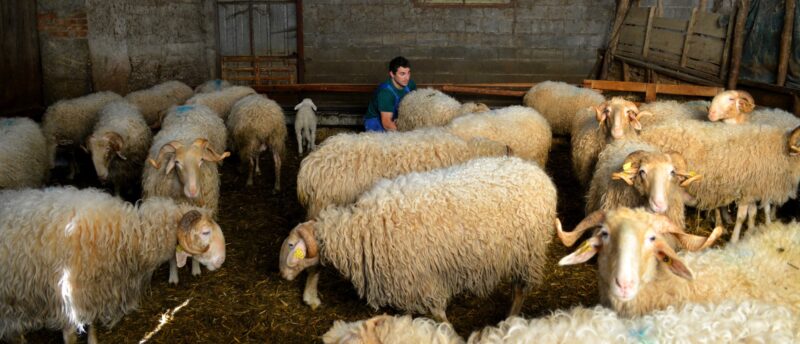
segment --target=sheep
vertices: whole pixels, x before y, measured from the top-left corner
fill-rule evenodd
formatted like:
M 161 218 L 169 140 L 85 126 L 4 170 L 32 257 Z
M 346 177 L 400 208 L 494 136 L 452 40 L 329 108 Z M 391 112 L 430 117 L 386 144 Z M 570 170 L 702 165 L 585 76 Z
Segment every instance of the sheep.
M 245 97 L 238 101 L 233 107 L 226 123 L 234 150 L 238 152 L 241 162 L 249 164 L 247 186 L 253 186 L 253 174 L 260 174 L 259 155 L 268 148 L 271 150 L 275 168 L 275 180 L 273 192 L 280 192 L 281 157 L 285 148 L 285 141 L 287 136 L 286 121 L 281 107 L 274 101 L 258 94 L 254 94 Z
M 0 118 L 0 189 L 13 188 L 34 188 L 42 186 L 49 178 L 50 162 L 46 140 L 39 125 L 31 119 L 24 117 L 16 117 L 12 118 Z
M 441 321 L 446 321 L 445 307 L 451 298 L 464 292 L 486 297 L 502 280 L 514 280 L 514 297 L 510 314 L 517 314 L 521 310 L 525 289 L 540 284 L 546 260 L 546 251 L 553 234 L 557 198 L 554 184 L 538 165 L 513 157 L 474 159 L 463 164 L 422 173 L 410 173 L 391 180 L 382 180 L 358 198 L 354 204 L 327 207 L 313 220 L 300 224 L 293 229 L 281 247 L 280 270 L 284 279 L 293 280 L 303 269 L 329 263 L 352 281 L 359 295 L 375 308 L 388 305 L 410 312 L 429 313 Z M 320 304 L 316 289 L 318 276 L 316 270 L 308 279 L 303 299 L 314 309 Z
M 327 205 L 345 205 L 353 202 L 365 191 L 372 187 L 374 183 L 382 178 L 393 178 L 409 172 L 429 170 L 461 163 L 474 158 L 484 156 L 499 156 L 507 153 L 507 147 L 493 141 L 482 139 L 463 140 L 441 129 L 427 128 L 410 132 L 341 134 L 328 138 L 302 161 L 297 176 L 297 190 L 299 202 L 307 209 L 307 219 L 312 219 Z
M 303 147 L 306 143 L 308 147 L 307 151 L 310 152 L 315 149 L 317 119 L 315 113 L 317 111 L 317 107 L 310 98 L 305 98 L 293 108 L 296 110 L 296 115 L 294 123 L 295 132 L 298 145 L 298 153 L 301 157 L 303 154 Z
M 651 212 L 664 214 L 680 228 L 684 228 L 684 205 L 682 188 L 701 178 L 701 176 L 689 171 L 685 160 L 678 152 L 669 152 L 663 153 L 651 145 L 635 140 L 619 140 L 608 145 L 599 156 L 596 170 L 590 185 L 586 209 L 587 214 L 599 209 L 610 210 L 621 206 L 630 207 L 646 207 Z
M 233 106 L 237 101 L 251 94 L 256 94 L 256 91 L 249 87 L 243 86 L 232 86 L 221 90 L 207 93 L 199 93 L 186 101 L 186 105 L 200 104 L 208 107 L 224 120 L 228 117 Z
M 207 81 L 202 84 L 197 86 L 193 92 L 197 94 L 202 93 L 208 93 L 216 91 L 220 91 L 224 89 L 233 86 L 226 80 L 216 79 Z
M 572 160 L 576 176 L 582 185 L 588 187 L 592 177 L 598 155 L 607 144 L 615 140 L 636 137 L 642 128 L 639 121 L 640 112 L 635 104 L 620 97 L 616 97 L 604 102 L 597 106 L 581 110 L 576 113 L 573 123 L 571 139 L 572 153 Z
M 189 255 L 213 270 L 220 268 L 225 259 L 225 242 L 221 229 L 205 209 L 179 204 L 164 198 L 151 198 L 135 206 L 96 189 L 79 190 L 72 187 L 54 187 L 45 189 L 26 189 L 0 192 L 0 273 L 3 277 L 0 285 L 0 340 L 18 338 L 25 332 L 43 328 L 62 329 L 66 343 L 75 343 L 75 329 L 90 325 L 89 343 L 96 343 L 93 323 L 102 323 L 110 328 L 122 317 L 137 308 L 154 270 L 173 256 L 182 266 Z
M 348 323 L 341 321 L 335 321 L 332 327 L 321 337 L 324 344 L 347 344 L 351 343 L 376 344 L 432 343 L 441 344 L 460 344 L 464 342 L 449 323 L 437 323 L 430 319 L 424 318 L 413 318 L 409 315 L 401 316 L 390 316 L 385 314 L 365 320 Z
M 535 110 L 520 106 L 513 106 L 486 112 L 466 115 L 453 120 L 446 128 L 449 132 L 466 140 L 477 137 L 481 137 L 502 143 L 508 146 L 515 156 L 538 163 L 544 167 L 547 161 L 549 152 L 552 142 L 552 135 L 549 123 Z
M 489 110 L 487 105 L 480 103 L 474 103 L 470 102 L 462 104 L 450 96 L 438 90 L 431 88 L 426 88 L 412 91 L 403 98 L 399 105 L 398 112 L 397 125 L 398 131 L 408 131 L 420 128 L 431 127 L 436 127 L 445 125 L 455 118 L 466 114 L 483 112 Z
M 683 233 L 664 216 L 651 214 L 641 209 L 620 208 L 607 212 L 599 211 L 588 216 L 572 232 L 566 233 L 557 227 L 558 234 L 564 244 L 570 246 L 588 229 L 600 226 L 576 251 L 560 260 L 559 265 L 579 264 L 598 253 L 598 286 L 601 303 L 624 316 L 639 316 L 671 305 L 678 306 L 692 302 L 717 303 L 727 300 L 738 301 L 750 300 L 786 306 L 796 313 L 800 311 L 800 271 L 795 264 L 800 260 L 800 226 L 797 222 L 789 224 L 775 223 L 750 231 L 745 239 L 736 244 L 703 252 L 683 252 L 677 255 L 663 240 L 664 235 L 678 233 L 682 244 L 693 251 L 707 247 L 722 233 L 718 227 L 708 239 Z
M 601 94 L 594 90 L 585 88 L 580 88 L 563 82 L 551 81 L 544 81 L 533 86 L 525 95 L 523 99 L 523 104 L 538 111 L 549 123 L 554 134 L 563 135 L 570 134 L 574 118 L 578 112 L 588 107 L 598 106 L 607 100 Z
M 149 153 L 149 164 L 145 164 L 142 183 L 143 195 L 145 199 L 158 196 L 171 198 L 177 201 L 204 207 L 215 217 L 218 207 L 220 180 L 217 163 L 228 156 L 230 152 L 218 153 L 224 151 L 226 136 L 225 126 L 221 119 L 208 108 L 202 105 L 187 105 L 173 108 L 165 119 L 161 130 L 154 138 Z M 179 282 L 175 260 L 171 260 L 169 282 L 175 284 Z M 200 275 L 200 265 L 193 261 L 192 275 Z
M 569 310 L 558 310 L 548 316 L 529 320 L 518 317 L 510 317 L 494 327 L 488 327 L 470 334 L 468 344 L 519 343 L 708 343 L 741 342 L 787 343 L 800 341 L 800 316 L 785 307 L 751 301 L 738 302 L 726 301 L 719 304 L 688 304 L 677 307 L 671 306 L 641 317 L 631 318 L 622 318 L 612 310 L 599 306 L 591 308 L 575 307 Z M 405 326 L 395 329 L 369 329 L 363 333 L 370 334 L 378 331 L 396 333 L 405 328 L 405 335 L 411 337 L 417 328 L 396 322 Z M 388 321 L 382 321 L 386 324 L 393 324 Z
M 702 111 L 703 105 L 700 103 L 680 103 L 673 100 L 667 101 L 658 101 L 639 105 L 640 112 L 639 121 L 643 128 L 645 128 L 667 122 L 700 121 L 707 121 L 707 111 Z
M 707 113 L 709 121 L 720 121 L 729 124 L 756 123 L 770 125 L 785 128 L 792 128 L 800 126 L 800 120 L 793 114 L 780 109 L 768 108 L 756 108 L 754 99 L 748 92 L 740 90 L 728 90 L 715 96 L 708 107 Z
M 121 187 L 139 179 L 152 139 L 151 131 L 142 115 L 138 110 L 136 106 L 126 101 L 114 101 L 105 106 L 100 112 L 98 121 L 93 132 L 87 139 L 86 147 L 91 155 L 97 176 L 101 182 L 111 181 L 115 189 L 115 194 L 119 195 Z
M 83 143 L 91 133 L 97 120 L 97 113 L 109 102 L 122 99 L 121 95 L 111 92 L 98 92 L 81 97 L 65 100 L 61 100 L 48 107 L 43 117 L 42 124 L 42 131 L 47 141 L 51 168 L 55 167 L 56 146 L 71 146 L 70 152 L 74 153 L 74 148 Z M 69 179 L 73 179 L 77 168 L 73 155 L 70 165 Z
M 125 96 L 125 99 L 137 106 L 141 112 L 148 125 L 154 129 L 160 126 L 160 122 L 166 112 L 171 106 L 182 104 L 193 95 L 192 88 L 179 81 L 169 81 L 149 88 L 132 92 Z

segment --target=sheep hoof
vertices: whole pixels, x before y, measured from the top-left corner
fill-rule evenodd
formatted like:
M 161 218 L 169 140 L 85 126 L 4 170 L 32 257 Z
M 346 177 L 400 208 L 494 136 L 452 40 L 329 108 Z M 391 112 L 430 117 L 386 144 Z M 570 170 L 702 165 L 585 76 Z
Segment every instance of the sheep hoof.
M 316 310 L 321 304 L 321 301 L 317 295 L 313 295 L 306 293 L 305 293 L 303 297 L 303 302 L 310 306 L 312 310 Z
M 192 270 L 192 276 L 199 276 L 201 273 L 201 269 L 199 263 L 194 260 L 193 259 Z

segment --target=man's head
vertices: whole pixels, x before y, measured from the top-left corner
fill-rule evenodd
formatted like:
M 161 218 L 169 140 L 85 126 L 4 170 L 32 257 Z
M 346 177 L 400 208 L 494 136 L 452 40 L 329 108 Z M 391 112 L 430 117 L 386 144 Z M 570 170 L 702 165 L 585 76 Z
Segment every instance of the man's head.
M 410 79 L 411 72 L 410 69 L 410 64 L 408 60 L 402 56 L 398 56 L 391 60 L 389 64 L 389 75 L 396 87 L 400 88 L 407 86 Z

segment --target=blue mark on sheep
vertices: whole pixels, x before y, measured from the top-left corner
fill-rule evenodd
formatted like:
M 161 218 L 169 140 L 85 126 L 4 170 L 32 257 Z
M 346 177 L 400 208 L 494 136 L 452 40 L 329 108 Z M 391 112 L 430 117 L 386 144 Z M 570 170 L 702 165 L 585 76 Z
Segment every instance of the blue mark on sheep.
M 216 79 L 214 82 L 216 90 L 219 91 L 221 89 L 221 85 L 222 81 L 221 79 Z
M 652 343 L 648 340 L 647 335 L 648 330 L 649 331 L 650 327 L 649 325 L 645 325 L 645 326 L 639 329 L 632 329 L 629 331 L 629 335 L 635 339 L 640 343 L 647 344 Z
M 178 106 L 175 111 L 177 115 L 178 114 L 182 114 L 193 109 L 195 107 L 192 105 L 181 105 L 183 106 Z
M 12 118 L 7 118 L 2 121 L 2 126 L 10 126 L 16 121 Z

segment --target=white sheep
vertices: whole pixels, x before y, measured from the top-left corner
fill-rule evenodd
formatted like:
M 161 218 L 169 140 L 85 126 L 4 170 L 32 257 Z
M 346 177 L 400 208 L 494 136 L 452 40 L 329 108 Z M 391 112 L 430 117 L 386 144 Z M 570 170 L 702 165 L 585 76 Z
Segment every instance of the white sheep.
M 218 207 L 220 180 L 217 163 L 229 155 L 229 151 L 222 153 L 225 147 L 226 129 L 222 119 L 205 106 L 199 105 L 184 105 L 172 109 L 165 119 L 161 130 L 154 138 L 149 153 L 148 164 L 145 164 L 142 183 L 144 200 L 151 197 L 169 197 L 177 201 L 207 208 L 215 217 Z M 177 268 L 174 260 L 171 260 L 169 282 L 178 284 Z M 193 261 L 192 275 L 200 275 L 200 265 Z
M 50 168 L 50 158 L 46 140 L 39 125 L 31 119 L 24 117 L 15 117 L 13 118 L 0 118 L 0 189 L 17 188 L 34 188 L 42 186 L 48 180 Z
M 565 135 L 571 133 L 572 124 L 577 113 L 582 110 L 588 107 L 598 106 L 606 100 L 601 94 L 594 90 L 585 88 L 580 88 L 563 82 L 551 81 L 544 81 L 533 86 L 525 95 L 523 99 L 523 104 L 538 111 L 548 122 L 554 134 Z
M 401 316 L 390 316 L 385 314 L 364 320 L 347 323 L 343 321 L 335 321 L 333 325 L 322 337 L 323 343 L 330 344 L 404 344 L 408 343 L 451 344 L 461 344 L 465 341 L 456 333 L 451 324 L 447 323 L 439 323 L 427 318 L 413 318 L 409 315 Z
M 435 128 L 429 128 L 406 132 L 341 134 L 328 138 L 302 161 L 297 176 L 297 190 L 299 202 L 307 209 L 307 219 L 312 219 L 327 205 L 344 205 L 354 202 L 360 194 L 368 190 L 381 178 L 392 178 L 411 172 L 425 171 L 458 164 L 477 157 L 505 155 L 508 151 L 504 145 L 484 139 L 463 140 L 441 129 Z
M 521 106 L 511 106 L 486 112 L 464 115 L 453 120 L 445 129 L 451 133 L 465 140 L 480 137 L 492 140 L 507 145 L 515 156 L 531 161 L 537 162 L 541 166 L 545 166 L 548 159 L 549 151 L 552 144 L 552 135 L 549 124 L 536 110 Z
M 121 95 L 111 92 L 98 92 L 81 97 L 59 101 L 47 108 L 42 120 L 42 131 L 47 141 L 50 158 L 50 167 L 54 168 L 57 146 L 70 146 L 70 152 L 74 155 L 74 149 L 85 142 L 85 140 L 91 133 L 97 120 L 98 112 L 109 102 L 122 99 Z M 72 179 L 76 173 L 77 165 L 73 156 L 70 162 L 70 173 L 68 178 Z
M 317 120 L 315 113 L 317 111 L 317 107 L 310 98 L 305 98 L 293 108 L 296 110 L 296 115 L 294 123 L 294 127 L 298 146 L 298 154 L 302 157 L 304 144 L 308 146 L 307 152 L 314 151 L 315 147 Z
M 707 111 L 703 111 L 704 107 L 703 102 L 694 102 L 682 103 L 672 100 L 660 101 L 640 104 L 639 108 L 640 112 L 638 119 L 643 128 L 645 128 L 666 122 L 697 121 L 707 121 Z
M 186 105 L 196 105 L 194 104 L 204 105 L 208 107 L 224 120 L 228 117 L 233 106 L 236 102 L 245 97 L 252 94 L 256 94 L 256 91 L 249 87 L 243 86 L 232 86 L 218 91 L 206 93 L 199 93 L 186 101 Z
M 93 132 L 87 139 L 86 147 L 89 151 L 99 180 L 104 183 L 109 180 L 115 188 L 115 193 L 119 196 L 121 187 L 139 181 L 148 150 L 152 141 L 152 134 L 144 118 L 135 105 L 125 101 L 114 101 L 105 106 L 100 112 L 98 121 Z
M 797 313 L 800 309 L 800 272 L 796 264 L 800 259 L 800 225 L 776 223 L 753 230 L 739 243 L 701 252 L 683 252 L 676 254 L 663 239 L 665 235 L 681 232 L 679 239 L 690 250 L 701 249 L 708 246 L 722 232 L 717 228 L 708 239 L 683 233 L 662 215 L 654 215 L 640 209 L 619 208 L 605 213 L 600 211 L 590 215 L 579 224 L 574 231 L 567 233 L 558 228 L 558 235 L 568 247 L 577 240 L 584 231 L 600 226 L 575 252 L 561 259 L 559 265 L 583 263 L 598 253 L 598 286 L 601 302 L 624 316 L 634 316 L 646 314 L 658 309 L 690 303 L 719 303 L 725 300 L 741 301 L 750 300 L 785 306 Z
M 209 80 L 199 85 L 195 88 L 194 92 L 198 94 L 201 93 L 207 93 L 216 91 L 220 91 L 224 89 L 233 86 L 226 80 L 217 79 L 213 80 Z
M 225 259 L 225 241 L 220 228 L 205 209 L 179 204 L 164 198 L 151 198 L 136 206 L 95 189 L 78 190 L 70 187 L 0 191 L 0 276 L 0 339 L 17 339 L 26 332 L 43 328 L 62 329 L 66 343 L 75 343 L 75 329 L 90 325 L 90 343 L 96 343 L 93 324 L 101 323 L 112 327 L 121 317 L 137 308 L 154 270 L 161 264 L 174 257 L 182 267 L 188 255 L 213 270 L 220 268 Z
M 464 292 L 485 297 L 502 281 L 514 281 L 514 295 L 510 315 L 520 313 L 526 289 L 540 284 L 544 271 L 548 245 L 553 235 L 557 197 L 554 184 L 538 165 L 513 157 L 474 159 L 463 164 L 422 173 L 412 173 L 389 180 L 381 180 L 351 205 L 326 207 L 315 219 L 296 226 L 282 244 L 280 256 L 280 270 L 283 277 L 291 281 L 306 268 L 324 264 L 333 266 L 353 283 L 357 291 L 372 307 L 391 306 L 410 312 L 433 314 L 438 320 L 446 320 L 445 310 L 449 299 Z M 303 299 L 314 308 L 320 304 L 316 289 L 318 271 L 309 277 Z
M 420 128 L 429 127 L 436 127 L 445 125 L 455 118 L 466 114 L 483 112 L 490 110 L 485 104 L 469 102 L 462 104 L 450 96 L 438 90 L 430 88 L 425 88 L 412 91 L 403 98 L 399 105 L 398 112 L 397 125 L 398 131 L 408 131 Z
M 254 94 L 245 97 L 238 101 L 233 107 L 226 123 L 234 150 L 238 152 L 242 164 L 249 164 L 247 186 L 253 185 L 253 173 L 260 175 L 259 154 L 267 149 L 271 150 L 275 168 L 275 180 L 273 192 L 280 191 L 281 157 L 284 151 L 287 134 L 286 121 L 282 108 L 274 101 L 258 94 Z
M 168 81 L 148 88 L 132 92 L 126 95 L 125 99 L 137 106 L 141 112 L 148 125 L 155 128 L 160 126 L 160 122 L 166 112 L 173 106 L 182 104 L 193 95 L 192 89 L 185 84 L 179 81 Z

